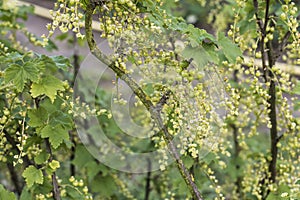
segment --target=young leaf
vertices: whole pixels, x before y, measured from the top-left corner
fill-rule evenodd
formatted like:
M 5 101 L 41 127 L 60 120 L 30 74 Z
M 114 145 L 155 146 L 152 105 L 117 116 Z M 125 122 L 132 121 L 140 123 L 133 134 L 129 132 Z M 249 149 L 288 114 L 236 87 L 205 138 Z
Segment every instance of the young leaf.
M 49 97 L 53 103 L 55 99 L 58 91 L 60 90 L 63 91 L 64 89 L 62 81 L 58 79 L 53 76 L 47 76 L 47 77 L 40 79 L 37 83 L 33 83 L 31 87 L 31 91 L 32 97 L 36 98 L 37 97 L 41 95 L 45 95 Z
M 32 81 L 36 81 L 38 78 L 38 70 L 34 64 L 33 66 L 31 62 L 27 62 L 22 66 L 18 64 L 11 64 L 5 71 L 5 81 L 8 82 L 12 81 L 16 86 L 17 90 L 20 92 L 22 91 L 28 79 Z
M 64 140 L 69 140 L 69 136 L 68 131 L 64 129 L 61 125 L 56 125 L 58 126 L 53 127 L 49 125 L 48 125 L 41 130 L 41 134 L 42 138 L 49 138 L 49 141 L 51 145 L 54 149 L 58 148 L 59 146 L 63 141 Z
M 34 183 L 41 184 L 43 183 L 43 175 L 41 169 L 38 169 L 36 168 L 32 165 L 31 165 L 25 169 L 22 175 L 25 179 L 26 183 L 29 189 L 30 188 L 32 187 Z
M 3 200 L 16 200 L 16 197 L 13 192 L 10 192 L 6 190 L 3 186 L 3 185 L 0 184 L 0 199 Z

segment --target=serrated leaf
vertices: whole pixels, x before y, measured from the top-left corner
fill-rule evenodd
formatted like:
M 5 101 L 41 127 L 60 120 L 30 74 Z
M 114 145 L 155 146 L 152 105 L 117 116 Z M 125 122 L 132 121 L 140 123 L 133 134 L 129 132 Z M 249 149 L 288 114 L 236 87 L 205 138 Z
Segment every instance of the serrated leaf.
M 63 83 L 62 81 L 58 79 L 53 76 L 47 76 L 47 77 L 40 79 L 37 83 L 33 83 L 31 89 L 31 96 L 35 98 L 41 95 L 45 95 L 49 97 L 52 102 L 54 102 L 55 99 L 58 91 L 60 90 L 62 91 L 64 90 Z
M 48 115 L 47 110 L 42 107 L 37 108 L 39 109 L 35 109 L 29 110 L 28 115 L 30 119 L 29 124 L 30 126 L 35 127 L 41 126 L 47 121 L 48 117 Z
M 61 125 L 58 125 L 54 127 L 49 125 L 47 125 L 41 130 L 41 134 L 42 138 L 49 138 L 49 141 L 51 145 L 54 149 L 58 148 L 59 146 L 63 141 L 64 140 L 69 140 L 69 136 L 68 131 L 64 129 Z
M 43 183 L 43 175 L 41 170 L 36 168 L 32 165 L 31 165 L 25 169 L 22 175 L 25 179 L 26 183 L 29 189 L 30 188 L 32 187 L 34 183 L 41 184 Z
M 38 164 L 42 164 L 46 162 L 49 158 L 50 156 L 47 152 L 43 151 L 41 152 L 36 156 L 34 158 L 35 163 Z
M 193 64 L 194 64 L 198 67 L 204 67 L 208 62 L 213 61 L 211 58 L 211 57 L 202 46 L 194 47 L 189 47 L 191 46 L 187 47 L 183 50 L 182 55 L 186 60 L 193 59 Z
M 42 54 L 41 59 L 45 64 L 47 69 L 51 69 L 55 71 L 58 71 L 56 70 L 61 69 L 65 71 L 71 66 L 69 59 L 65 57 L 61 56 L 51 56 L 49 57 L 45 55 L 43 55 Z
M 19 92 L 23 90 L 26 82 L 27 82 L 28 79 L 32 81 L 36 81 L 38 78 L 38 70 L 35 65 L 34 66 L 31 62 L 27 62 L 22 66 L 18 64 L 11 64 L 5 71 L 5 81 L 8 82 L 12 81 L 16 87 Z
M 16 197 L 13 192 L 10 192 L 6 190 L 3 186 L 3 185 L 0 184 L 0 199 L 3 200 L 16 200 Z
M 224 54 L 228 60 L 228 61 L 233 63 L 235 62 L 237 57 L 242 56 L 242 53 L 239 47 L 230 40 L 229 38 L 225 37 L 224 33 L 220 32 L 218 34 L 218 44 L 219 46 L 222 50 Z
M 50 116 L 50 120 L 49 124 L 53 126 L 57 125 L 58 124 L 62 125 L 63 127 L 67 129 L 71 129 L 72 123 L 73 122 L 71 116 L 70 118 L 69 114 L 64 113 L 61 111 L 57 111 L 53 112 Z

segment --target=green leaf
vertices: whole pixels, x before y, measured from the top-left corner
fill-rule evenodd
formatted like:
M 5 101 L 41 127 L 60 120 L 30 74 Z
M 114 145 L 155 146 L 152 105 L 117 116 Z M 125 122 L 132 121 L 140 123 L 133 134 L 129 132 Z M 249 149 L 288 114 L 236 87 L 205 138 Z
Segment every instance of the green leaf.
M 16 13 L 17 15 L 17 17 L 24 19 L 22 20 L 27 20 L 27 16 L 30 12 L 30 14 L 34 12 L 34 7 L 32 5 L 28 6 L 26 5 L 22 5 L 24 6 L 18 6 L 18 12 Z
M 34 82 L 35 81 L 38 79 L 38 70 L 35 65 L 34 66 L 31 62 L 27 62 L 22 66 L 18 64 L 11 64 L 5 71 L 5 81 L 8 82 L 12 81 L 16 87 L 19 92 L 23 90 L 26 82 L 27 82 L 28 79 Z
M 207 52 L 202 46 L 194 47 L 189 47 L 191 46 L 187 47 L 183 50 L 182 55 L 186 60 L 193 59 L 193 64 L 194 64 L 198 67 L 204 67 L 208 62 L 213 61 L 211 57 Z
M 206 156 L 201 159 L 205 162 L 205 163 L 209 165 L 209 164 L 215 160 L 216 160 L 216 155 L 214 153 L 210 152 L 206 155 Z
M 20 199 L 21 200 L 34 200 L 32 196 L 28 190 L 27 187 L 24 187 L 21 194 Z
M 36 168 L 32 165 L 31 165 L 25 169 L 22 175 L 25 179 L 26 183 L 29 189 L 30 188 L 32 187 L 34 183 L 41 184 L 43 183 L 43 175 L 41 169 L 38 169 Z
M 182 157 L 183 162 L 188 169 L 192 167 L 194 163 L 194 159 L 190 156 L 189 155 L 187 156 Z
M 224 33 L 220 32 L 218 34 L 218 44 L 221 49 L 222 49 L 224 54 L 228 60 L 228 61 L 233 63 L 235 62 L 237 57 L 242 56 L 242 53 L 239 47 L 230 40 L 229 38 L 225 37 Z
M 61 125 L 58 125 L 54 127 L 49 125 L 47 125 L 41 130 L 41 134 L 42 138 L 49 138 L 49 141 L 51 145 L 54 149 L 58 148 L 59 146 L 63 141 L 64 140 L 69 140 L 69 136 L 68 131 L 64 129 Z
M 55 99 L 57 94 L 57 91 L 61 90 L 62 91 L 64 90 L 63 83 L 62 81 L 58 79 L 53 76 L 46 76 L 48 77 L 41 78 L 37 83 L 33 83 L 31 87 L 31 91 L 32 97 L 36 98 L 37 97 L 41 95 L 45 95 L 49 97 L 53 103 Z
M 58 124 L 62 125 L 63 127 L 67 129 L 71 129 L 72 127 L 72 121 L 73 123 L 72 119 L 69 114 L 64 113 L 61 111 L 58 110 L 54 112 L 50 115 L 50 120 L 49 124 L 53 126 L 57 125 Z
M 71 65 L 69 59 L 63 56 L 52 56 L 49 58 L 51 58 L 58 68 L 66 71 Z
M 30 119 L 29 124 L 30 126 L 35 127 L 41 126 L 44 125 L 44 124 L 47 120 L 48 119 L 48 115 L 47 110 L 42 107 L 37 108 L 39 109 L 35 109 L 29 110 L 28 115 Z
M 90 161 L 87 165 L 87 172 L 88 178 L 89 180 L 93 180 L 96 175 L 101 171 L 103 175 L 105 175 L 108 173 L 103 173 L 103 171 L 106 172 L 107 172 L 107 171 L 106 167 L 100 164 L 97 164 L 96 161 Z
M 94 160 L 94 158 L 92 156 L 83 145 L 77 145 L 75 151 L 75 157 L 73 161 L 71 162 L 79 168 L 82 168 L 86 166 L 89 162 Z
M 293 89 L 290 93 L 293 94 L 300 95 L 300 81 L 296 81 L 298 82 L 296 83 L 294 88 Z
M 82 194 L 76 187 L 70 186 L 68 187 L 66 187 L 66 193 L 67 193 L 69 197 L 68 199 L 85 200 L 84 196 Z
M 45 151 L 40 152 L 36 157 L 35 155 L 34 159 L 35 163 L 38 164 L 42 164 L 46 162 L 49 158 L 51 156 Z
M 66 39 L 66 38 L 70 36 L 68 32 L 67 33 L 63 33 L 58 35 L 58 36 L 55 37 L 56 40 L 62 41 Z
M 10 192 L 6 190 L 3 186 L 3 185 L 0 184 L 0 199 L 3 200 L 16 200 L 16 197 L 13 192 Z
M 98 192 L 105 197 L 109 197 L 115 193 L 118 189 L 114 180 L 110 175 L 106 175 L 108 176 L 103 176 L 95 178 L 92 182 L 91 187 L 92 191 L 94 192 Z

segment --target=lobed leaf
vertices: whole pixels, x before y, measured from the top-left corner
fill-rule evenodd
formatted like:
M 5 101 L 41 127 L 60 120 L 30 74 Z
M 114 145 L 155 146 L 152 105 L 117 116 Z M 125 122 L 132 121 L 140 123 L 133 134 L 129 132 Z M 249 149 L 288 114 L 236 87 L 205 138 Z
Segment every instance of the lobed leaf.
M 68 131 L 64 129 L 61 125 L 54 126 L 47 125 L 41 130 L 41 134 L 42 138 L 49 138 L 49 141 L 51 145 L 54 149 L 57 149 L 61 143 L 65 140 L 69 140 L 69 136 Z
M 5 80 L 7 83 L 12 81 L 15 85 L 18 91 L 20 92 L 24 89 L 25 83 L 26 83 L 28 79 L 34 82 L 35 81 L 38 79 L 38 70 L 34 64 L 30 62 L 28 62 L 23 65 L 15 64 L 16 63 L 9 65 L 9 66 L 5 71 Z
M 64 90 L 63 83 L 62 81 L 58 79 L 53 76 L 48 76 L 44 78 L 42 78 L 37 82 L 32 84 L 31 89 L 31 96 L 35 98 L 41 95 L 45 95 L 49 97 L 52 102 L 54 102 L 55 99 L 58 91 L 60 90 L 62 91 Z
M 25 179 L 26 183 L 29 189 L 30 188 L 32 187 L 34 183 L 41 184 L 43 183 L 43 174 L 41 170 L 42 169 L 38 169 L 32 165 L 31 165 L 25 169 L 22 175 Z

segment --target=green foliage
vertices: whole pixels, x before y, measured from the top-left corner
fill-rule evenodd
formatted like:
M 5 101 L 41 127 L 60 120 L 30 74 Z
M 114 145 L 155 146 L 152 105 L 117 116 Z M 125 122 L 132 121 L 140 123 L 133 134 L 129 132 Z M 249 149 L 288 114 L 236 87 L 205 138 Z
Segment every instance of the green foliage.
M 24 177 L 28 188 L 31 188 L 35 183 L 38 184 L 42 184 L 44 180 L 42 171 L 31 165 L 26 168 L 22 174 L 23 178 Z
M 68 141 L 69 139 L 68 131 L 64 129 L 61 125 L 56 125 L 58 126 L 53 127 L 49 125 L 46 125 L 41 131 L 41 137 L 44 138 L 49 138 L 49 140 L 51 144 L 54 149 L 58 148 L 61 143 L 65 140 Z
M 32 81 L 36 81 L 38 77 L 38 69 L 30 62 L 28 62 L 22 66 L 17 64 L 12 64 L 6 69 L 5 74 L 5 80 L 7 83 L 11 81 L 12 81 L 15 86 L 16 84 L 16 87 L 19 92 L 23 90 L 26 82 L 27 82 L 28 79 Z
M 63 91 L 64 89 L 64 87 L 63 82 L 53 76 L 49 76 L 45 77 L 41 77 L 37 82 L 32 84 L 31 88 L 30 92 L 31 90 L 32 97 L 36 98 L 37 97 L 43 95 L 45 95 L 49 97 L 52 102 L 54 102 L 55 99 L 58 91 Z
M 0 185 L 0 199 L 11 200 L 15 200 L 17 199 L 13 192 L 10 192 L 6 190 L 3 186 L 4 185 Z
M 33 12 L 33 6 L 16 6 L 13 1 L 0 1 L 0 165 L 1 169 L 0 176 L 7 189 L 0 185 L 0 199 L 14 200 L 18 197 L 22 200 L 66 199 L 191 199 L 193 195 L 186 174 L 179 173 L 178 166 L 184 166 L 204 199 L 298 199 L 300 193 L 299 148 L 299 118 L 290 108 L 299 109 L 300 84 L 296 78 L 278 68 L 277 61 L 299 66 L 300 39 L 299 28 L 299 1 L 276 2 L 259 0 L 256 8 L 255 1 L 242 1 L 238 0 L 218 1 L 116 0 L 110 1 L 58 0 L 51 12 L 53 23 L 47 25 L 49 36 L 37 37 L 27 31 L 22 21 L 27 19 L 27 14 Z M 80 31 L 83 27 L 83 21 L 89 12 L 91 1 L 100 24 L 101 37 L 107 39 L 109 45 L 113 45 L 113 53 L 107 57 L 100 57 L 125 76 L 118 76 L 117 82 L 126 77 L 132 81 L 144 92 L 146 99 L 134 99 L 129 111 L 133 121 L 140 126 L 141 136 L 143 127 L 152 127 L 146 132 L 151 138 L 137 138 L 129 136 L 114 120 L 111 114 L 121 115 L 108 111 L 112 105 L 123 105 L 122 92 L 112 101 L 112 95 L 104 89 L 95 90 L 86 83 L 76 92 L 71 88 L 76 72 L 69 59 L 62 56 L 52 56 L 42 55 L 29 51 L 19 43 L 17 35 L 22 32 L 34 46 L 43 46 L 47 49 L 56 49 L 55 45 L 49 39 L 57 28 L 64 33 L 56 38 L 59 42 L 67 39 L 69 43 L 82 42 L 83 36 Z M 118 153 L 111 151 L 100 139 L 99 127 L 105 136 L 126 153 L 145 153 L 159 150 L 164 155 L 159 160 L 160 171 L 141 174 L 124 173 L 108 167 L 94 158 L 90 151 L 103 153 L 111 163 L 124 169 L 131 168 L 116 158 Z M 207 20 L 215 30 L 204 30 L 186 22 L 182 13 L 197 15 L 200 9 L 201 21 Z M 160 115 L 166 134 L 153 123 L 153 113 L 147 112 L 143 106 L 144 100 L 150 101 Z M 173 157 L 168 151 L 168 137 L 177 142 L 176 147 L 180 156 L 178 163 L 164 164 Z M 87 129 L 87 138 L 81 138 L 77 135 L 74 120 Z M 216 105 L 229 108 L 220 121 L 217 115 L 221 112 Z M 91 140 L 100 145 L 87 149 L 84 140 Z M 90 116 L 95 116 L 100 127 L 91 126 Z M 135 80 L 134 70 L 140 71 L 141 81 Z M 73 31 L 80 41 L 73 37 L 68 31 Z M 226 98 L 221 97 L 223 88 L 227 94 Z M 131 164 L 138 166 L 140 162 L 135 160 Z M 151 169 L 153 163 L 149 162 L 147 167 Z M 224 82 L 216 80 L 224 76 Z M 90 49 L 94 54 L 97 49 Z
M 226 57 L 230 63 L 235 63 L 237 57 L 242 56 L 242 52 L 238 46 L 232 42 L 229 38 L 225 37 L 224 33 L 220 32 L 218 34 L 218 44 L 223 51 Z

